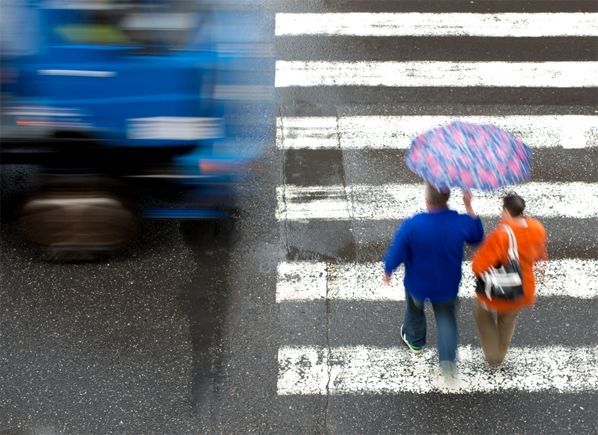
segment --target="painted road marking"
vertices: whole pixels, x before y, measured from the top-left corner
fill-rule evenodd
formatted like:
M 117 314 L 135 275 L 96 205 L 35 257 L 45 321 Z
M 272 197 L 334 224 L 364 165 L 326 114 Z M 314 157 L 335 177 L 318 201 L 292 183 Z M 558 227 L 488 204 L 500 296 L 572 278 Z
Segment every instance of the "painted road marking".
M 276 18 L 275 36 L 308 35 L 395 37 L 400 36 L 420 36 L 424 37 L 445 36 L 509 37 L 557 37 L 580 36 L 598 36 L 598 13 L 500 13 L 496 14 L 478 13 L 277 13 Z
M 438 382 L 437 349 L 428 348 L 418 355 L 409 354 L 403 347 L 384 348 L 361 346 L 332 348 L 311 346 L 294 347 L 286 346 L 280 348 L 278 354 L 279 371 L 277 387 L 279 395 L 370 394 L 423 393 L 438 392 L 465 393 L 507 391 L 523 391 L 528 392 L 551 391 L 562 393 L 571 393 L 598 390 L 598 346 L 563 347 L 559 346 L 510 348 L 502 370 L 489 369 L 480 350 L 466 345 L 458 349 L 458 364 L 461 381 L 459 388 L 447 388 Z
M 598 147 L 598 116 L 570 115 L 540 115 L 538 116 L 464 116 L 460 117 L 442 116 L 353 116 L 331 117 L 278 117 L 277 122 L 277 148 L 285 149 L 407 149 L 413 137 L 430 129 L 450 122 L 456 119 L 474 123 L 491 123 L 503 128 L 519 137 L 530 146 L 536 148 L 562 147 L 567 148 L 583 148 Z
M 280 263 L 277 269 L 276 302 L 295 301 L 331 300 L 370 301 L 404 301 L 403 268 L 397 270 L 389 287 L 382 282 L 383 266 L 382 262 L 340 264 L 321 262 L 298 261 Z M 598 260 L 574 259 L 549 260 L 543 269 L 544 273 L 537 276 L 537 293 L 539 297 L 567 297 L 583 299 L 598 298 Z M 470 262 L 464 262 L 460 293 L 461 297 L 474 297 L 473 284 L 474 280 Z
M 307 186 L 283 185 L 277 187 L 277 200 L 276 219 L 281 220 L 308 220 L 312 219 L 335 220 L 386 220 L 403 219 L 424 210 L 423 193 L 423 184 L 398 184 L 364 185 Z M 598 183 L 571 182 L 566 183 L 531 182 L 510 188 L 526 199 L 527 209 L 531 215 L 542 218 L 553 217 L 582 218 L 598 218 Z M 476 194 L 473 205 L 476 212 L 482 216 L 498 216 L 500 207 L 500 199 L 503 192 L 498 192 Z M 448 205 L 461 212 L 465 212 L 459 195 L 453 195 Z
M 348 86 L 442 87 L 553 87 L 557 88 L 598 87 L 598 62 L 593 61 L 583 62 L 461 62 L 427 61 L 397 62 L 392 61 L 374 62 L 282 61 L 276 61 L 275 87 Z

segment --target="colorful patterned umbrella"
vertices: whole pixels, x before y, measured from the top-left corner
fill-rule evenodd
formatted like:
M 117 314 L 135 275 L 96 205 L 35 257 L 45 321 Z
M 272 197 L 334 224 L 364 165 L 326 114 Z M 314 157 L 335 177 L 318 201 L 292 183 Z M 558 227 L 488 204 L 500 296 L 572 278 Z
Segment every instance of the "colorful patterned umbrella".
M 528 146 L 508 132 L 494 125 L 488 124 L 484 125 L 455 121 L 447 125 L 435 128 L 413 139 L 406 158 L 406 163 L 409 168 L 440 191 L 456 187 L 466 189 L 477 189 L 489 191 L 505 186 L 523 182 L 530 178 L 530 166 L 531 152 Z

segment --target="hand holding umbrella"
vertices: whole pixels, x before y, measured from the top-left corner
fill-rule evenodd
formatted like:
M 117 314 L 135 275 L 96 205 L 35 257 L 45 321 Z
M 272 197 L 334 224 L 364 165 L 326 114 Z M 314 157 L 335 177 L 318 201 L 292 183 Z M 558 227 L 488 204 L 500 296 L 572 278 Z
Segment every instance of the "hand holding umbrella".
M 463 189 L 463 202 L 465 206 L 465 208 L 467 212 L 470 216 L 475 218 L 477 215 L 473 209 L 472 204 L 473 195 L 470 190 Z

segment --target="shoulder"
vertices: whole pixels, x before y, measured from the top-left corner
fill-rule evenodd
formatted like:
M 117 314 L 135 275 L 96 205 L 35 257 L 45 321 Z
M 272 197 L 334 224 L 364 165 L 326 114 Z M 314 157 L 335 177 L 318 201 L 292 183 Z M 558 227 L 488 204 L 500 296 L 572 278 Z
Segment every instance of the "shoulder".
M 532 217 L 528 216 L 525 219 L 529 228 L 534 230 L 545 231 L 543 224 L 538 220 Z
M 403 232 L 409 232 L 416 231 L 428 228 L 430 225 L 434 225 L 436 224 L 429 212 L 422 212 L 414 215 L 404 220 L 399 229 Z
M 501 243 L 507 244 L 509 236 L 507 232 L 503 226 L 504 224 L 500 223 L 491 231 L 487 235 L 485 240 L 490 241 L 497 243 Z
M 402 232 L 403 233 L 409 230 L 414 224 L 414 221 L 416 224 L 415 216 L 412 216 L 412 217 L 404 219 L 397 227 L 396 229 L 396 233 Z
M 459 213 L 455 211 L 452 212 L 454 213 L 452 216 L 453 218 L 466 225 L 469 225 L 473 223 L 481 222 L 481 218 L 479 216 L 473 217 L 468 214 L 464 213 Z
M 425 219 L 429 217 L 430 215 L 430 213 L 425 211 L 421 211 L 417 213 L 416 213 L 406 220 L 412 221 L 416 220 L 414 221 Z
M 546 236 L 546 231 L 542 223 L 538 220 L 532 217 L 527 216 L 526 219 L 525 217 L 528 226 L 528 230 L 534 235 L 539 238 L 545 238 Z
M 424 223 L 429 220 L 429 213 L 424 212 L 420 212 L 420 213 L 415 214 L 409 218 L 406 219 L 403 223 L 403 225 L 415 225 L 419 224 Z

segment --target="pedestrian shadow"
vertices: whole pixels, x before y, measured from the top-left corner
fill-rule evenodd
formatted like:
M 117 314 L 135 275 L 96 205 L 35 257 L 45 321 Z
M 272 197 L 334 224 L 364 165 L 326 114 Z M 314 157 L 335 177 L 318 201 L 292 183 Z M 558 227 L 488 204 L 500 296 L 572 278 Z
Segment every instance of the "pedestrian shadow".
M 184 241 L 194 252 L 196 270 L 192 272 L 190 282 L 179 290 L 178 299 L 182 312 L 188 317 L 192 352 L 192 383 L 191 387 L 193 407 L 201 415 L 207 416 L 210 412 L 209 405 L 212 399 L 222 390 L 223 342 L 230 301 L 230 290 L 227 277 L 235 223 L 231 220 L 185 222 L 181 224 L 181 231 Z

